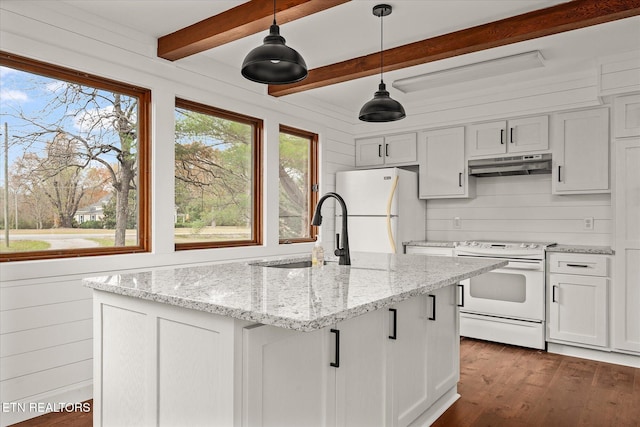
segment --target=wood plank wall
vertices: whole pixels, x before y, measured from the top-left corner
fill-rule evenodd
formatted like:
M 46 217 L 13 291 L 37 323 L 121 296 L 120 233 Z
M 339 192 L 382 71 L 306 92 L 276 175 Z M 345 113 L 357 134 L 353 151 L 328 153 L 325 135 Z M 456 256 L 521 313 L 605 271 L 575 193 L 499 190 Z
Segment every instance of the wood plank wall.
M 489 240 L 554 242 L 564 244 L 595 245 L 611 245 L 613 229 L 611 199 L 611 194 L 576 195 L 556 196 L 551 194 L 551 175 L 535 175 L 529 176 L 489 177 L 476 179 L 476 197 L 472 199 L 452 199 L 430 200 L 427 203 L 426 227 L 428 240 Z M 594 217 L 594 230 L 585 230 L 583 224 L 584 218 Z M 461 217 L 461 229 L 453 229 L 453 217 Z
M 58 402 L 77 402 L 91 398 L 92 370 L 92 308 L 91 291 L 81 285 L 80 277 L 59 279 L 3 282 L 0 288 L 0 402 L 47 402 L 55 395 Z M 16 411 L 1 414 L 0 425 L 8 425 L 29 417 L 28 412 Z

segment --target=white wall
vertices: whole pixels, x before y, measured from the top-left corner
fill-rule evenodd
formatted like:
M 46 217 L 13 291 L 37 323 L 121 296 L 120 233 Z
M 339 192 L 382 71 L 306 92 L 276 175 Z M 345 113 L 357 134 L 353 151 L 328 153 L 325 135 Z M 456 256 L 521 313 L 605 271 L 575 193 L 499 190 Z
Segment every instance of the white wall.
M 0 268 L 0 402 L 78 402 L 92 397 L 92 315 L 91 292 L 80 284 L 83 277 L 107 274 L 119 271 L 170 265 L 216 262 L 281 254 L 311 253 L 311 243 L 282 245 L 278 243 L 278 132 L 280 123 L 319 134 L 321 165 L 321 194 L 335 189 L 335 171 L 352 168 L 354 163 L 353 138 L 349 123 L 290 104 L 284 99 L 275 99 L 247 84 L 229 84 L 214 77 L 238 72 L 234 70 L 218 69 L 205 62 L 170 63 L 155 57 L 155 39 L 146 39 L 130 29 L 88 23 L 65 13 L 64 4 L 43 3 L 36 8 L 33 3 L 10 2 L 0 5 L 0 49 L 5 51 L 152 89 L 152 239 L 152 253 L 53 260 L 3 263 Z M 165 172 L 174 169 L 174 97 L 180 97 L 263 119 L 265 135 L 264 166 L 264 245 L 259 247 L 218 249 L 174 252 L 173 240 L 173 199 L 159 195 L 173 194 L 173 175 Z M 38 414 L 1 410 L 0 425 L 8 425 Z M 321 239 L 327 236 L 325 247 L 333 248 L 334 225 L 329 220 L 321 229 Z M 332 206 L 327 205 L 326 217 L 331 215 Z
M 453 199 L 431 200 L 427 201 L 427 240 L 489 240 L 554 242 L 564 244 L 595 245 L 611 245 L 613 228 L 611 200 L 611 194 L 576 195 L 556 196 L 551 194 L 551 175 L 534 175 L 530 176 L 490 177 L 476 179 L 476 197 L 472 199 Z M 589 217 L 594 218 L 594 230 L 584 230 L 583 219 Z M 461 229 L 453 229 L 453 217 L 461 217 Z

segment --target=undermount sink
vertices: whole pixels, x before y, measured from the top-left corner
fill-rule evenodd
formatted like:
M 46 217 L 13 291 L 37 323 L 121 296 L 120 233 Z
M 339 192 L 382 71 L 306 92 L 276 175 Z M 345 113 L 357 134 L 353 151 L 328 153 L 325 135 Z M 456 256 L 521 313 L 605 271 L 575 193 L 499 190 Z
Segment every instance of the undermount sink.
M 296 262 L 292 262 L 288 263 L 280 264 L 267 265 L 267 267 L 280 268 L 308 268 L 312 267 L 312 262 L 310 261 L 298 261 Z
M 301 261 L 296 261 L 284 263 L 278 262 L 277 261 L 273 262 L 264 262 L 252 264 L 258 266 L 274 268 L 293 269 L 311 268 L 313 265 L 311 260 L 299 260 Z M 323 265 L 327 265 L 327 261 L 324 261 Z

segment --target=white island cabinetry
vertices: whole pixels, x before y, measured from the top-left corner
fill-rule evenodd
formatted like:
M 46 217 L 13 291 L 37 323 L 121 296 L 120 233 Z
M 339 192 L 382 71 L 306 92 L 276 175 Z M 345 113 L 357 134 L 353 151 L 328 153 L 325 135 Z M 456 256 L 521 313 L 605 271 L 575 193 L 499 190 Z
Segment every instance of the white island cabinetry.
M 253 426 L 404 426 L 418 421 L 422 426 L 434 421 L 457 397 L 459 338 L 454 285 L 459 281 L 502 267 L 506 262 L 495 260 L 458 260 L 448 257 L 430 257 L 352 252 L 350 267 L 331 262 L 316 268 L 279 267 L 281 259 L 252 263 L 241 262 L 155 270 L 85 279 L 84 283 L 94 289 L 94 426 L 150 425 L 167 426 L 178 425 Z M 300 263 L 300 257 L 286 262 Z

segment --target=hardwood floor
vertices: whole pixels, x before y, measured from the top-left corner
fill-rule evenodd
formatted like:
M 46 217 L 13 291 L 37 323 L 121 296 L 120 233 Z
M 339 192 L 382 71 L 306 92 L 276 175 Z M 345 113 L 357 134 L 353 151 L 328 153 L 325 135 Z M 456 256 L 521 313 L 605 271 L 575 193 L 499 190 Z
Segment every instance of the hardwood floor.
M 591 427 L 640 427 L 640 369 L 575 358 L 495 343 L 463 338 L 461 342 L 461 378 L 458 390 L 462 397 L 434 423 L 433 427 Z M 56 414 L 45 415 L 14 425 L 21 427 L 92 427 L 92 413 Z
M 463 338 L 461 342 L 461 375 L 458 391 L 462 397 L 434 423 L 433 427 L 509 427 L 518 426 L 571 427 L 575 426 L 612 427 L 640 427 L 640 369 L 553 354 L 514 346 Z

